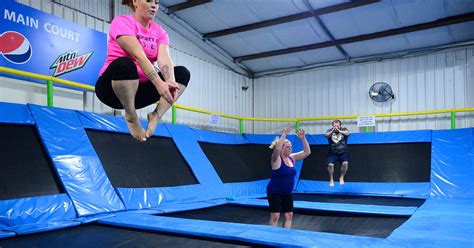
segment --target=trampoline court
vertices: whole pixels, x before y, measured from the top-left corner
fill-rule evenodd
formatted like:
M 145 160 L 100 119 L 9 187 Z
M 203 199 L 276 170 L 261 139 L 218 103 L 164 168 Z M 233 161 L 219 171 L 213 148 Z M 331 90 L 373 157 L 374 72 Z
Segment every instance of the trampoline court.
M 295 208 L 292 229 L 268 226 L 269 212 L 266 197 L 266 185 L 270 178 L 268 159 L 271 153 L 267 146 L 273 137 L 266 135 L 227 134 L 205 131 L 184 126 L 163 124 L 146 144 L 135 142 L 126 132 L 126 126 L 119 118 L 88 113 L 30 105 L 5 104 L 0 107 L 30 113 L 0 124 L 1 152 L 5 158 L 2 164 L 0 206 L 1 247 L 81 247 L 99 244 L 103 247 L 148 247 L 152 246 L 189 247 L 319 246 L 380 247 L 423 242 L 424 235 L 411 236 L 407 233 L 438 233 L 436 245 L 445 244 L 443 236 L 453 225 L 470 226 L 469 200 L 446 200 L 431 198 L 433 183 L 433 170 L 439 171 L 437 164 L 446 163 L 446 157 L 440 154 L 453 146 L 445 142 L 458 133 L 427 131 L 413 131 L 412 135 L 401 138 L 396 132 L 380 140 L 376 133 L 360 134 L 357 143 L 352 144 L 350 169 L 345 186 L 329 187 L 323 159 L 327 147 L 310 137 L 312 156 L 294 166 L 299 170 L 293 193 Z M 468 244 L 467 237 L 458 234 L 458 244 Z M 379 156 L 374 157 L 370 151 L 376 151 Z M 301 145 L 294 141 L 294 149 Z M 127 150 L 132 156 L 119 151 Z M 452 211 L 460 207 L 467 210 Z
M 420 248 L 474 248 L 474 4 L 474 0 L 325 0 L 101 0 L 0 0 L 0 71 L 0 248 L 42 247 L 286 247 L 375 248 L 413 247 Z M 271 213 L 270 209 L 290 211 L 292 202 L 293 213 Z M 285 163 L 275 171 L 271 169 L 281 161 Z M 291 166 L 290 159 L 300 160 Z

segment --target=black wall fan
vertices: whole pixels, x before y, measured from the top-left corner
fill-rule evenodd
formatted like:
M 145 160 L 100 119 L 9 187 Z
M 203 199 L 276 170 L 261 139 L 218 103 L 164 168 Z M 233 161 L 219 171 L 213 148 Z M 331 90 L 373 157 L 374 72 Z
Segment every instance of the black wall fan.
M 368 93 L 370 98 L 374 101 L 377 102 L 383 103 L 388 101 L 391 99 L 395 99 L 395 97 L 391 87 L 388 83 L 384 82 L 377 82 L 371 86 Z

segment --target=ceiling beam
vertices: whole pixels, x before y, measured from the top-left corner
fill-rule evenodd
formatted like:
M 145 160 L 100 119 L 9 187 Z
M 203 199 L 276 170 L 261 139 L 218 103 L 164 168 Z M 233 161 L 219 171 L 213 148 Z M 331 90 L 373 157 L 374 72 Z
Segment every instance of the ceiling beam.
M 182 10 L 205 4 L 213 1 L 211 0 L 191 0 L 186 2 L 174 5 L 168 7 L 168 13 L 173 13 Z
M 209 39 L 218 37 L 252 30 L 267 27 L 281 24 L 295 21 L 310 18 L 316 16 L 332 13 L 340 11 L 358 7 L 375 3 L 379 2 L 379 0 L 358 0 L 349 2 L 326 7 L 314 10 L 313 12 L 309 11 L 288 16 L 281 17 L 264 21 L 246 25 L 231 28 L 227 29 L 204 34 L 203 37 Z
M 246 68 L 245 65 L 236 63 L 233 60 L 232 56 L 228 54 L 222 49 L 210 41 L 202 39 L 201 34 L 194 29 L 187 23 L 174 14 L 167 14 L 168 12 L 166 6 L 160 5 L 159 11 L 160 11 L 164 14 L 158 14 L 155 18 L 159 19 L 159 22 L 167 26 L 191 42 L 204 51 L 212 57 L 218 62 L 229 69 L 239 74 L 251 77 L 253 73 L 250 69 Z
M 332 34 L 328 29 L 324 23 L 318 15 L 314 15 L 314 11 L 315 11 L 309 1 L 310 0 L 304 0 L 305 3 L 310 10 L 311 14 L 312 12 L 314 16 L 314 18 L 316 21 L 320 26 L 324 32 L 330 39 L 334 44 L 339 51 L 345 58 L 345 59 L 349 61 L 351 59 L 349 55 L 347 53 L 342 47 L 336 40 Z
M 465 14 L 454 16 L 449 17 L 430 22 L 392 29 L 374 33 L 356 36 L 340 39 L 335 40 L 336 43 L 341 45 L 380 38 L 402 34 L 435 28 L 450 25 L 472 21 L 474 21 L 474 12 Z M 285 49 L 271 51 L 255 54 L 246 55 L 237 57 L 234 57 L 234 61 L 238 62 L 280 55 L 288 54 L 305 51 L 329 47 L 336 45 L 333 41 L 327 41 L 319 43 Z

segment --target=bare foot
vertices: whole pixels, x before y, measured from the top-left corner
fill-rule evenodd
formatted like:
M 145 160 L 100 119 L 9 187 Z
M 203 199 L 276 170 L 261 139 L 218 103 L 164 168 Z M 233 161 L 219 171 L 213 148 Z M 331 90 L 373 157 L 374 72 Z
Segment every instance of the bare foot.
M 161 118 L 159 118 L 158 113 L 154 111 L 147 114 L 148 123 L 146 132 L 146 136 L 147 138 L 151 137 L 154 133 L 158 123 Z
M 345 181 L 344 183 L 344 178 L 341 177 L 339 181 L 340 185 L 344 185 Z
M 329 184 L 330 187 L 334 187 L 334 182 L 332 179 Z
M 131 135 L 133 136 L 133 138 L 141 142 L 146 141 L 145 131 L 141 125 L 139 120 L 137 116 L 133 117 L 130 115 L 126 113 L 125 115 L 125 119 L 129 130 Z

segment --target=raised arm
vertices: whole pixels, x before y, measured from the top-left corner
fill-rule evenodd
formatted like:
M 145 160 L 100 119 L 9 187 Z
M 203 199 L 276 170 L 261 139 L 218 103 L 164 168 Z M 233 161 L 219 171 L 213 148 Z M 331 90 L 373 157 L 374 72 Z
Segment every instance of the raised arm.
M 341 129 L 343 130 L 339 129 L 338 130 L 341 134 L 345 136 L 349 136 L 350 134 L 349 130 L 345 128 L 343 128 Z
M 158 92 L 165 100 L 171 104 L 174 103 L 175 100 L 170 92 L 170 85 L 169 85 L 161 80 L 152 64 L 148 59 L 144 51 L 136 37 L 128 35 L 123 35 L 117 38 L 117 42 L 121 47 L 123 49 L 134 58 L 135 58 L 142 70 L 148 77 L 155 86 L 157 88 Z
M 332 128 L 325 133 L 326 138 L 329 138 L 335 130 L 335 128 Z
M 279 167 L 276 164 L 276 163 L 280 161 L 279 158 L 282 147 L 286 139 L 287 134 L 291 131 L 290 127 L 286 127 L 281 136 L 276 144 L 273 148 L 273 152 L 271 158 L 271 163 L 273 168 L 275 164 L 276 167 Z
M 297 135 L 298 137 L 301 141 L 303 145 L 303 151 L 289 155 L 293 157 L 294 162 L 305 159 L 307 157 L 311 154 L 311 150 L 309 144 L 306 139 L 305 135 L 305 131 L 302 129 L 298 129 L 297 131 Z

